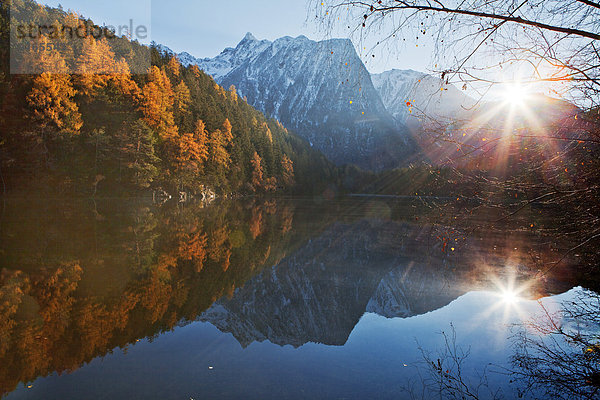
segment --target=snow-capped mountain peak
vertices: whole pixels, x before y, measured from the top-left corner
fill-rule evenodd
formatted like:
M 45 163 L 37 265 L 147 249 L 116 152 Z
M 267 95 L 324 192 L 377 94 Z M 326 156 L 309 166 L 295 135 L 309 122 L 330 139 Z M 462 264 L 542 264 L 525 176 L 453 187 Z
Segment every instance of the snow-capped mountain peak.
M 415 153 L 416 146 L 402 123 L 397 123 L 387 110 L 372 82 L 370 75 L 349 39 L 333 39 L 314 41 L 304 36 L 293 37 L 287 36 L 271 41 L 258 39 L 248 32 L 235 48 L 227 48 L 214 58 L 197 59 L 185 52 L 177 55 L 184 66 L 195 65 L 214 78 L 217 83 L 227 88 L 234 84 L 239 95 L 246 98 L 248 103 L 268 116 L 276 118 L 286 126 L 305 138 L 331 160 L 338 164 L 352 163 L 370 169 L 393 168 L 410 162 L 409 158 Z
M 247 32 L 243 40 L 246 41 L 257 41 L 256 37 L 250 32 Z
M 412 70 L 403 70 L 394 69 L 378 74 L 372 74 L 373 83 L 380 95 L 386 107 L 396 120 L 404 124 L 411 116 L 411 109 L 415 109 L 412 116 L 419 117 L 423 115 L 434 118 L 454 118 L 472 106 L 475 102 L 452 84 L 448 84 L 441 79 L 425 73 Z

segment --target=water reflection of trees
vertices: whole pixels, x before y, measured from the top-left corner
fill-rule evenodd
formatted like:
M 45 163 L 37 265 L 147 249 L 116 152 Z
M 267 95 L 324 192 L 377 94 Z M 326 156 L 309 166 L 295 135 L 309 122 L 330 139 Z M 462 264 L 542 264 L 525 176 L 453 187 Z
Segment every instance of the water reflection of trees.
M 0 394 L 12 391 L 19 382 L 26 382 L 53 372 L 69 372 L 116 347 L 125 348 L 143 337 L 153 337 L 186 321 L 192 321 L 218 298 L 229 295 L 263 267 L 283 257 L 286 250 L 305 239 L 291 231 L 294 205 L 274 202 L 254 202 L 247 205 L 233 202 L 227 205 L 212 207 L 209 212 L 200 205 L 156 208 L 136 205 L 124 210 L 122 204 L 99 204 L 91 213 L 86 206 L 71 204 L 65 208 L 39 210 L 39 204 L 28 210 L 20 204 L 21 220 L 3 221 L 1 257 L 3 267 L 0 279 Z
M 542 393 L 545 398 L 560 399 L 600 399 L 600 295 L 590 291 L 581 291 L 571 300 L 563 302 L 560 311 L 552 312 L 543 306 L 544 313 L 521 325 L 513 338 L 515 351 L 512 359 L 513 367 L 512 372 L 513 378 L 518 385 L 522 395 Z
M 363 205 L 338 203 L 329 204 L 279 200 L 232 201 L 204 208 L 202 204 L 166 205 L 159 207 L 135 201 L 100 201 L 96 204 L 70 202 L 8 202 L 0 232 L 0 393 L 10 392 L 21 382 L 27 382 L 55 371 L 59 373 L 74 371 L 83 364 L 116 348 L 126 348 L 142 338 L 152 338 L 181 324 L 195 320 L 219 298 L 233 296 L 235 291 L 267 266 L 273 266 L 325 231 L 336 220 L 361 230 L 355 222 L 368 219 L 376 255 L 394 249 L 400 254 L 418 250 L 426 264 L 433 253 L 439 255 L 440 274 L 457 274 L 456 266 L 461 264 L 460 274 L 469 285 L 476 284 L 488 271 L 476 271 L 472 266 L 481 264 L 480 254 L 493 254 L 491 266 L 504 266 L 508 254 L 514 264 L 523 264 L 527 254 L 525 243 L 533 243 L 510 232 L 498 235 L 487 232 L 485 242 L 465 234 L 463 229 L 425 221 L 440 218 L 430 209 L 402 203 L 367 202 Z M 519 252 L 513 251 L 515 240 L 519 240 Z M 380 221 L 393 219 L 388 225 Z M 360 232 L 350 236 L 360 238 Z
M 474 375 L 467 364 L 471 355 L 469 349 L 457 344 L 457 333 L 452 325 L 450 332 L 442 332 L 443 346 L 435 351 L 422 348 L 423 362 L 420 368 L 420 381 L 410 381 L 406 387 L 407 394 L 413 398 L 468 399 L 508 399 L 512 398 L 574 400 L 595 400 L 600 398 L 600 294 L 592 291 L 576 288 L 572 297 L 556 306 L 540 301 L 538 312 L 521 322 L 514 325 L 511 338 L 512 350 L 508 366 L 491 365 L 483 366 Z M 498 383 L 499 379 L 509 383 L 503 386 Z

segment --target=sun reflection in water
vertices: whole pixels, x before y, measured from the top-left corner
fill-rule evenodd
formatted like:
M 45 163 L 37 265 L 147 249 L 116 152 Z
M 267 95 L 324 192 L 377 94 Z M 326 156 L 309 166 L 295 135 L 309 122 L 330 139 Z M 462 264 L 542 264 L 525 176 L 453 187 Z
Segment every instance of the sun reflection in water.
M 500 310 L 503 314 L 503 319 L 505 323 L 520 321 L 525 321 L 528 317 L 525 305 L 528 297 L 527 294 L 532 283 L 528 281 L 522 282 L 518 282 L 515 273 L 510 273 L 503 278 L 493 277 L 492 281 L 495 287 L 493 292 L 496 299 L 492 304 L 490 312 Z
M 493 274 L 489 276 L 489 283 L 488 287 L 485 291 L 489 297 L 477 317 L 482 321 L 496 320 L 504 327 L 508 326 L 514 323 L 528 320 L 531 316 L 529 314 L 531 310 L 529 302 L 532 288 L 535 286 L 535 281 L 526 279 L 518 279 L 517 272 L 511 267 L 507 266 L 505 271 L 500 275 Z M 505 328 L 501 328 L 498 334 L 503 334 Z
M 508 305 L 514 305 L 518 303 L 518 302 L 522 300 L 518 293 L 516 291 L 512 290 L 504 290 L 499 293 L 499 294 L 503 302 Z
M 492 278 L 495 288 L 494 292 L 499 299 L 499 303 L 509 306 L 509 305 L 516 306 L 520 302 L 524 300 L 525 293 L 529 285 L 527 282 L 517 283 L 517 278 L 515 273 L 509 273 L 508 276 L 502 279 L 497 277 Z

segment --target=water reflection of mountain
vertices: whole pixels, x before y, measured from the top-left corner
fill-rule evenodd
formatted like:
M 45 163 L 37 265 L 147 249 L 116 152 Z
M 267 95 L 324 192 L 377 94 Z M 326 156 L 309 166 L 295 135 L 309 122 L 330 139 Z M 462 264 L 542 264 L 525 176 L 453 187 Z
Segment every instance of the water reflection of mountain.
M 217 299 L 229 294 L 267 266 L 272 266 L 306 241 L 313 232 L 320 232 L 328 221 L 317 213 L 307 214 L 302 210 L 296 213 L 294 204 L 284 201 L 264 201 L 228 202 L 204 208 L 202 204 L 155 206 L 146 202 L 128 201 L 100 201 L 93 203 L 82 201 L 16 201 L 7 201 L 0 222 L 0 395 L 12 391 L 19 382 L 27 382 L 54 372 L 74 371 L 84 364 L 117 348 L 127 348 L 143 338 L 157 336 L 195 319 Z
M 273 268 L 266 270 L 237 290 L 232 298 L 220 300 L 201 316 L 201 320 L 210 322 L 224 332 L 231 332 L 244 347 L 255 341 L 268 341 L 281 345 L 289 344 L 296 347 L 311 342 L 342 346 L 365 311 L 388 317 L 410 317 L 440 308 L 466 292 L 465 285 L 461 283 L 464 273 L 456 272 L 456 260 L 439 251 L 434 255 L 419 226 L 392 222 L 364 221 L 352 224 L 336 224 Z
M 480 255 L 487 265 L 503 269 L 504 264 L 489 262 L 492 257 L 505 262 L 517 240 L 511 232 L 484 239 L 462 234 L 460 229 L 425 221 L 427 216 L 438 217 L 429 209 L 395 201 L 322 201 L 279 199 L 250 199 L 206 206 L 199 204 L 169 204 L 159 207 L 144 201 L 6 201 L 0 221 L 0 394 L 11 392 L 17 385 L 56 372 L 70 372 L 114 349 L 135 345 L 139 339 L 155 337 L 198 318 L 209 320 L 224 331 L 231 331 L 243 345 L 259 339 L 297 346 L 310 341 L 342 345 L 365 310 L 390 317 L 415 315 L 439 308 L 469 289 L 482 273 L 474 269 Z M 520 240 L 519 249 L 535 244 L 535 239 Z

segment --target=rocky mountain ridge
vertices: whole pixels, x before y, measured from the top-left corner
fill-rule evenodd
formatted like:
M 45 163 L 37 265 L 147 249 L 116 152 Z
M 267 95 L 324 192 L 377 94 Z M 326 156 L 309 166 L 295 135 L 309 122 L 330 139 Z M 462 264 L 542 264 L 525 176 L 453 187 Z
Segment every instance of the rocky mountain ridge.
M 233 85 L 241 97 L 246 98 L 249 104 L 266 114 L 275 118 L 307 140 L 338 165 L 352 163 L 368 169 L 383 169 L 406 165 L 417 152 L 417 148 L 406 127 L 395 120 L 386 108 L 372 82 L 370 74 L 357 54 L 351 41 L 347 39 L 333 39 L 316 42 L 302 36 L 294 38 L 284 37 L 273 41 L 259 40 L 249 32 L 235 48 L 227 48 L 215 58 L 196 59 L 185 52 L 177 55 L 184 65 L 196 65 L 210 75 L 221 85 L 227 88 Z
M 378 74 L 370 74 L 349 39 L 332 39 L 316 42 L 304 36 L 280 38 L 274 41 L 259 40 L 249 32 L 235 48 L 227 48 L 216 57 L 199 59 L 187 53 L 176 54 L 163 46 L 158 48 L 178 57 L 184 65 L 197 65 L 225 88 L 234 86 L 239 94 L 251 105 L 267 115 L 275 118 L 307 140 L 337 165 L 354 164 L 369 170 L 390 169 L 408 165 L 415 161 L 426 160 L 434 164 L 446 162 L 456 154 L 456 146 L 441 142 L 429 143 L 441 131 L 451 139 L 456 136 L 467 145 L 474 145 L 484 138 L 488 139 L 506 134 L 497 128 L 504 126 L 507 117 L 520 121 L 526 118 L 544 122 L 527 125 L 542 130 L 547 126 L 563 125 L 562 120 L 572 118 L 578 111 L 551 99 L 540 100 L 540 96 L 530 96 L 523 108 L 526 112 L 514 113 L 514 105 L 501 102 L 478 103 L 462 90 L 438 77 L 417 71 L 395 69 Z
M 379 74 L 371 74 L 372 81 L 387 109 L 393 116 L 398 123 L 415 125 L 417 119 L 425 117 L 440 120 L 449 120 L 467 116 L 473 108 L 476 102 L 456 87 L 437 77 L 425 73 L 412 70 L 403 70 L 393 69 Z

